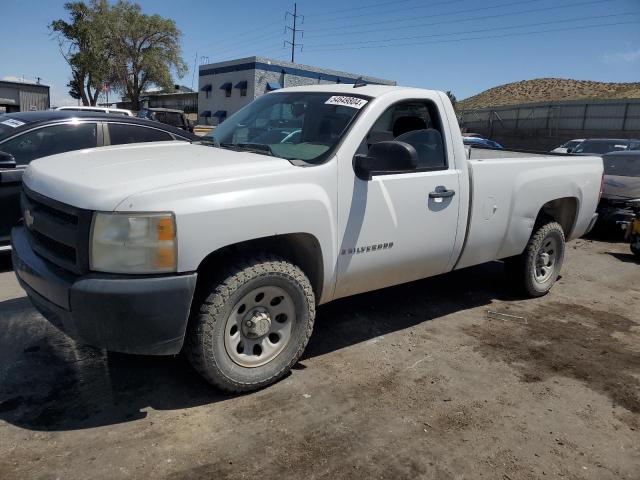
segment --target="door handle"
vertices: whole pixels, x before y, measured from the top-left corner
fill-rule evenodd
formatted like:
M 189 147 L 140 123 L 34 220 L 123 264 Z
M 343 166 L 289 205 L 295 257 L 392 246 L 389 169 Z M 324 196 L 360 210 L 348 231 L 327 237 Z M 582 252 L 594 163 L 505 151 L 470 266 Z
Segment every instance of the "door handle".
M 455 191 L 444 188 L 438 188 L 434 191 L 429 193 L 429 198 L 449 198 L 454 196 L 455 195 Z

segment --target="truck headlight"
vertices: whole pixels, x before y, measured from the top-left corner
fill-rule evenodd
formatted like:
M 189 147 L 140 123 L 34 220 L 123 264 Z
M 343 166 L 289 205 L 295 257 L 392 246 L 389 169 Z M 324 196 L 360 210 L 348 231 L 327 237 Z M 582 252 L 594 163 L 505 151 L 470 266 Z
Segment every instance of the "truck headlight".
M 111 213 L 95 212 L 93 219 L 90 240 L 90 253 L 89 257 L 91 270 L 114 273 L 159 273 L 176 271 L 177 265 L 177 246 L 175 220 L 173 213 Z

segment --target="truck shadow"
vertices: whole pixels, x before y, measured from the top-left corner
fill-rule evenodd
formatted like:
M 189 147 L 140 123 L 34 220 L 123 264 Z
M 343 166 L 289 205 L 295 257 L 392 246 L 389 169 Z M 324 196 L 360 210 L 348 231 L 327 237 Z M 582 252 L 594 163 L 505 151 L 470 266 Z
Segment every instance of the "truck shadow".
M 0 303 L 0 419 L 25 429 L 40 431 L 67 431 L 121 423 L 145 418 L 147 409 L 176 410 L 231 400 L 235 395 L 225 394 L 210 386 L 195 373 L 183 357 L 144 357 L 110 353 L 76 344 L 47 323 L 30 305 L 25 297 Z M 297 368 L 303 368 L 305 360 L 452 313 L 488 304 L 494 299 L 506 299 L 509 289 L 499 261 L 461 271 L 340 300 L 319 308 L 314 333 L 304 356 Z

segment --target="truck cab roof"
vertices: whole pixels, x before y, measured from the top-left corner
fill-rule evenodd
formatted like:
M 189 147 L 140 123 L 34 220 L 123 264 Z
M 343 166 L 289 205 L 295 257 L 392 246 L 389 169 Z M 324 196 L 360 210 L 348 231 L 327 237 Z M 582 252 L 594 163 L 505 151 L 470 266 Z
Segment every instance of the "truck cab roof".
M 435 90 L 429 90 L 400 86 L 378 85 L 369 84 L 361 86 L 354 86 L 354 84 L 322 84 L 320 85 L 312 85 L 293 87 L 286 87 L 273 92 L 272 93 L 303 91 L 330 93 L 337 93 L 346 95 L 351 94 L 363 95 L 375 98 L 391 92 L 404 91 L 414 91 L 422 96 L 427 92 L 435 93 Z

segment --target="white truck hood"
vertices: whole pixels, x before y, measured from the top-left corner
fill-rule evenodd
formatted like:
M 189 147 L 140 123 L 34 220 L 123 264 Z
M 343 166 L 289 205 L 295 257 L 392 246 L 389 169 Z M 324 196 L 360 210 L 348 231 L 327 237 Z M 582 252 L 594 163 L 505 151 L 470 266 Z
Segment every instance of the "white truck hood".
M 175 141 L 96 148 L 65 153 L 40 159 L 31 163 L 22 178 L 28 188 L 47 197 L 84 209 L 108 211 L 113 210 L 126 198 L 132 195 L 182 183 L 207 180 L 218 181 L 294 168 L 287 160 L 246 152 L 233 151 Z

